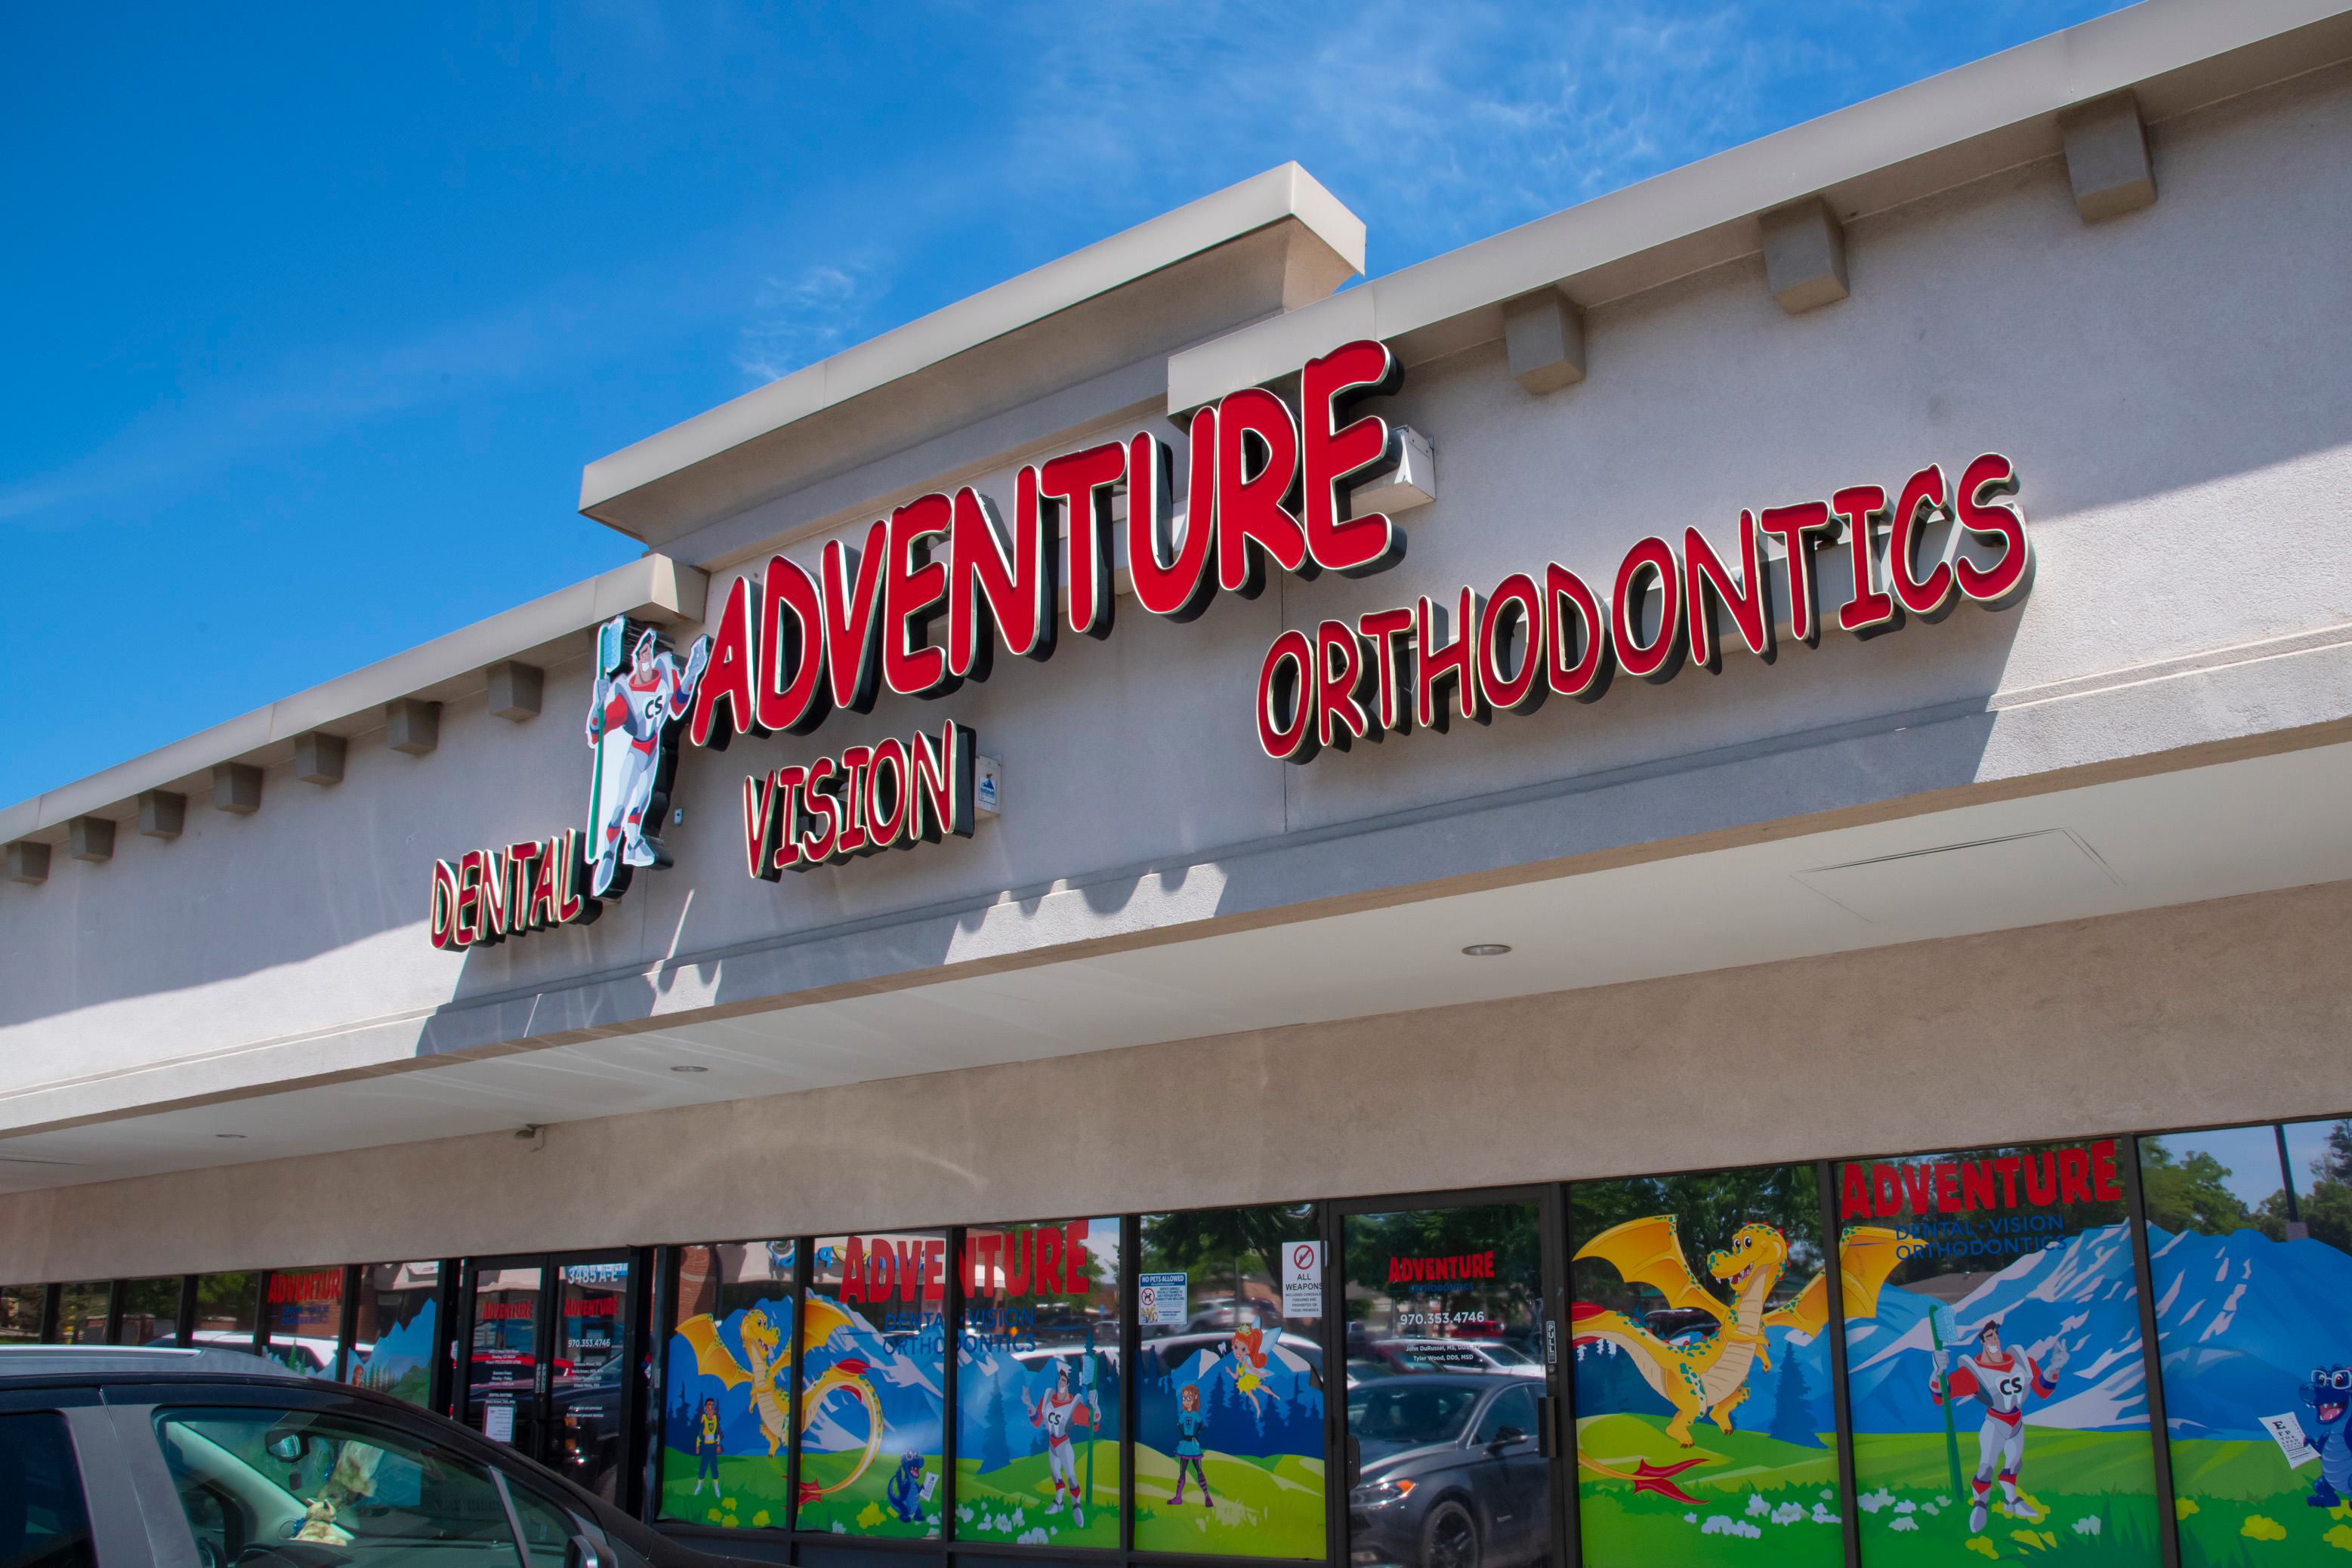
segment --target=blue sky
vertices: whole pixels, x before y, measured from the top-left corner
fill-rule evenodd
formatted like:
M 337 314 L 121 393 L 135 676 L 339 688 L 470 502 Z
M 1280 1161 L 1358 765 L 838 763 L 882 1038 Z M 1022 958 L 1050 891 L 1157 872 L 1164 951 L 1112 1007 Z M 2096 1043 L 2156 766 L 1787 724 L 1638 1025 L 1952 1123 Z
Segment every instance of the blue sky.
M 0 751 L 0 804 L 21 799 L 633 557 L 635 547 L 574 511 L 582 464 L 794 367 L 1292 157 L 1367 220 L 1377 274 L 2112 9 L 2107 0 L 1815 0 L 1808 5 L 1301 4 L 905 5 L 815 9 L 603 3 L 555 7 L 9 7 L 0 48 L 14 68 L 0 164 L 13 219 L 0 258 L 10 373 L 0 379 L 0 554 L 22 616 L 13 639 L 45 674 L 36 738 Z

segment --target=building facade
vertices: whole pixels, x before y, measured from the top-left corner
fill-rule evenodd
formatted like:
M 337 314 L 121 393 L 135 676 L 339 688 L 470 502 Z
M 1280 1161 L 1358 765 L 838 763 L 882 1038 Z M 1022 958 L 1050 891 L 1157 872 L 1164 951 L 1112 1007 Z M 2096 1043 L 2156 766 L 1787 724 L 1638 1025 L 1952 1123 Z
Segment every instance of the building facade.
M 679 1531 L 778 1561 L 1255 1559 L 1452 1568 L 1508 1563 L 2239 1564 L 2352 1548 L 2352 1072 L 2347 1072 L 2352 799 L 2352 15 L 2321 0 L 2229 7 L 2155 0 L 1382 278 L 1362 280 L 1363 225 L 1295 164 L 1275 169 L 793 374 L 587 467 L 581 510 L 646 546 L 635 563 L 0 813 L 0 1335 L 239 1344 L 445 1409 Z

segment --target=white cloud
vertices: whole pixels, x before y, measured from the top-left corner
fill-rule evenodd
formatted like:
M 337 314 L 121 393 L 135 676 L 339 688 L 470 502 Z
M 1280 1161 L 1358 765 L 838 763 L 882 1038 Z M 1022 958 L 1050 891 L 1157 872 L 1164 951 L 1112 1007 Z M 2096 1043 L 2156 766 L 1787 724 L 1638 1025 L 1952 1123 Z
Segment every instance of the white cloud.
M 753 300 L 753 315 L 740 331 L 734 358 L 739 368 L 758 383 L 770 382 L 856 342 L 880 289 L 877 267 L 870 257 L 836 263 L 814 263 L 789 276 L 766 278 Z

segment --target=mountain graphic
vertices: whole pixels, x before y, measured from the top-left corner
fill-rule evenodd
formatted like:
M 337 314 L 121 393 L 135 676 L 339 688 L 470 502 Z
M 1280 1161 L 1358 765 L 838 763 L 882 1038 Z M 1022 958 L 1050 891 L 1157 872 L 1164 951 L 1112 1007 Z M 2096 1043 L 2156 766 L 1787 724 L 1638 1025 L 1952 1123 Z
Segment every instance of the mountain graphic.
M 2168 1424 L 2177 1436 L 2268 1440 L 2257 1418 L 2299 1411 L 2298 1393 L 2313 1367 L 2352 1363 L 2352 1257 L 2323 1242 L 2307 1239 L 2279 1242 L 2251 1229 L 2222 1237 L 2149 1229 Z

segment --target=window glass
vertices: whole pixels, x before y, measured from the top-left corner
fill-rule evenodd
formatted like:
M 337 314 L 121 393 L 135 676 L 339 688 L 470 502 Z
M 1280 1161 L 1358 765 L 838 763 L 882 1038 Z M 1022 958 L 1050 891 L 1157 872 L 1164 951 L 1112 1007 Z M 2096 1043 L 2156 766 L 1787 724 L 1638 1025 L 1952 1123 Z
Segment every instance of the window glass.
M 1278 1268 L 1286 1249 L 1319 1237 L 1318 1210 L 1312 1205 L 1256 1206 L 1146 1215 L 1140 1221 L 1135 1260 L 1141 1355 L 1136 1372 L 1135 1544 L 1139 1550 L 1320 1559 L 1325 1552 L 1324 1389 L 1319 1316 L 1286 1314 Z
M 180 1276 L 124 1280 L 117 1343 L 134 1346 L 173 1346 L 178 1342 L 179 1318 L 184 1281 Z
M 2159 1552 L 2138 1293 L 2118 1145 L 2105 1142 L 1981 1149 L 1843 1164 L 1838 1173 L 1849 1381 L 1864 1568 L 2027 1556 L 2049 1564 L 2156 1564 Z
M 905 1538 L 937 1538 L 941 1532 L 946 1238 L 935 1231 L 823 1237 L 815 1242 L 803 1342 L 800 1529 L 838 1533 Z
M 57 1342 L 68 1343 L 98 1344 L 105 1342 L 111 1287 L 109 1281 L 69 1282 L 62 1287 L 57 1330 Z
M 579 1530 L 573 1516 L 507 1474 L 502 1478 L 521 1529 L 530 1568 L 564 1568 L 569 1542 Z
M 423 1407 L 430 1405 L 433 1367 L 439 1339 L 438 1311 L 441 1267 L 438 1260 L 365 1266 L 360 1268 L 354 1338 L 345 1375 L 353 1383 Z
M 434 1549 L 451 1545 L 514 1547 L 514 1538 L 498 1489 L 488 1470 L 412 1432 L 322 1412 L 250 1407 L 166 1409 L 156 1413 L 156 1432 L 203 1561 L 232 1563 L 250 1551 L 294 1541 L 334 1547 L 338 1554 L 318 1561 L 394 1568 L 447 1557 Z M 466 1553 L 467 1561 L 486 1561 L 478 1551 Z
M 622 1353 L 632 1266 L 626 1259 L 559 1265 L 551 1380 L 551 1440 L 538 1457 L 578 1486 L 607 1500 L 617 1500 L 620 1484 L 628 1365 Z
M 92 1568 L 96 1562 L 89 1542 L 89 1525 L 79 1474 L 63 1419 L 51 1412 L 0 1415 L 0 1568 Z
M 46 1288 L 38 1285 L 0 1287 L 0 1343 L 37 1342 L 39 1339 Z
M 1594 1568 L 1664 1563 L 1823 1568 L 1843 1562 L 1827 1292 L 1822 1257 L 1822 1208 L 1816 1167 L 1794 1164 L 1573 1184 L 1571 1191 L 1575 1453 L 1585 1560 Z
M 259 1275 L 239 1271 L 198 1276 L 196 1308 L 191 1342 L 200 1347 L 221 1348 L 252 1352 L 257 1319 Z
M 1538 1436 L 1535 1394 L 1550 1387 L 1540 1357 L 1551 1339 L 1544 1317 L 1542 1210 L 1532 1201 L 1351 1213 L 1341 1219 L 1348 1387 L 1349 1561 L 1417 1568 L 1456 1568 L 1473 1555 L 1501 1563 L 1543 1561 L 1551 1552 L 1551 1467 Z M 1313 1250 L 1301 1245 L 1286 1252 L 1286 1279 L 1313 1259 Z M 1516 1434 L 1507 1441 L 1474 1436 L 1507 1427 Z M 1375 1365 L 1393 1375 L 1365 1378 L 1360 1369 Z
M 267 1276 L 265 1319 L 268 1331 L 267 1352 L 271 1359 L 309 1376 L 337 1376 L 341 1317 L 343 1269 L 335 1268 L 304 1271 L 273 1271 Z
M 2352 1342 L 2344 1304 L 2352 1300 L 2352 1121 L 2251 1126 L 2139 1141 L 2183 1568 L 2234 1568 L 2249 1560 L 2251 1544 L 2267 1559 L 2322 1562 L 2352 1537 L 2342 1522 L 2352 1487 Z
M 782 1528 L 789 1525 L 788 1449 L 791 1435 L 791 1355 L 795 1319 L 793 1295 L 795 1242 L 783 1240 L 679 1247 L 676 1295 L 677 1321 L 667 1350 L 660 1499 L 663 1518 L 724 1528 Z
M 1120 1222 L 1115 1217 L 967 1230 L 961 1268 L 964 1300 L 959 1345 L 957 1538 L 1061 1547 L 1119 1545 Z

